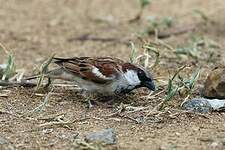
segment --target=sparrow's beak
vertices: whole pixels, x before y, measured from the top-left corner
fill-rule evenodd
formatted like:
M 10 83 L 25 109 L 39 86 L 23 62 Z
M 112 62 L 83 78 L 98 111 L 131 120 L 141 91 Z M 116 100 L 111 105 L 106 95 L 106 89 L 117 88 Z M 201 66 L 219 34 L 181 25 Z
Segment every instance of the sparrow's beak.
M 156 89 L 155 85 L 153 81 L 145 81 L 143 85 L 149 89 L 153 91 L 157 90 Z

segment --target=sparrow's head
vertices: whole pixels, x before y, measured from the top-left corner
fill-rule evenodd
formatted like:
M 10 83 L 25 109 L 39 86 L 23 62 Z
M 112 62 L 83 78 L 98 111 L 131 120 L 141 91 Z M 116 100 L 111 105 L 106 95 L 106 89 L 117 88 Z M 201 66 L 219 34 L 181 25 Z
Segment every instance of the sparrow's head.
M 124 65 L 123 68 L 125 71 L 125 77 L 127 80 L 131 85 L 135 85 L 135 88 L 146 87 L 151 90 L 154 91 L 156 90 L 155 85 L 152 77 L 144 68 L 128 63 Z
M 140 81 L 140 83 L 139 87 L 146 87 L 151 90 L 154 91 L 156 90 L 154 82 L 152 77 L 148 72 L 141 68 L 140 67 L 137 71 L 137 75 Z

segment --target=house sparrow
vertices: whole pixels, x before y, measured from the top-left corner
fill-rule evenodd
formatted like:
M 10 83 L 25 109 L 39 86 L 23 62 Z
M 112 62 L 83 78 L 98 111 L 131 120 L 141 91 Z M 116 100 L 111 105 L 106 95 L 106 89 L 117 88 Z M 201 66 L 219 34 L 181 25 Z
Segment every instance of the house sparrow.
M 75 82 L 80 88 L 90 93 L 95 93 L 109 96 L 116 94 L 123 94 L 128 93 L 133 90 L 142 87 L 146 87 L 151 90 L 155 91 L 155 86 L 153 80 L 151 76 L 145 69 L 141 67 L 124 61 L 117 58 L 105 57 L 99 57 L 95 58 L 89 57 L 76 57 L 72 58 L 54 58 L 54 63 L 60 67 L 54 70 L 50 71 L 47 76 L 54 79 L 61 79 Z

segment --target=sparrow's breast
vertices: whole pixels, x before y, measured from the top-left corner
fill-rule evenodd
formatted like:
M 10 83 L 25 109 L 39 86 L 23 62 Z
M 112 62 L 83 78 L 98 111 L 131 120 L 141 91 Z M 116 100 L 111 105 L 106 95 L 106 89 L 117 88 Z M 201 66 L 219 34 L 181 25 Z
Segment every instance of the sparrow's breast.
M 116 85 L 113 83 L 105 83 L 107 84 L 96 83 L 92 81 L 88 80 L 85 80 L 79 77 L 74 77 L 74 80 L 75 84 L 76 84 L 81 88 L 91 93 L 98 93 L 102 95 L 114 95 L 114 93 L 116 89 Z
M 121 77 L 109 83 L 103 84 L 95 83 L 91 81 L 84 81 L 80 82 L 81 84 L 79 86 L 84 89 L 90 92 L 94 93 L 98 93 L 102 95 L 112 95 L 124 93 L 128 93 L 134 89 L 136 85 L 133 85 L 128 82 L 125 78 Z M 82 80 L 84 79 L 79 79 Z
M 128 93 L 134 89 L 136 85 L 134 84 L 130 84 L 130 82 L 123 76 L 121 76 L 117 81 L 113 83 L 111 87 L 115 90 L 114 91 L 115 94 Z

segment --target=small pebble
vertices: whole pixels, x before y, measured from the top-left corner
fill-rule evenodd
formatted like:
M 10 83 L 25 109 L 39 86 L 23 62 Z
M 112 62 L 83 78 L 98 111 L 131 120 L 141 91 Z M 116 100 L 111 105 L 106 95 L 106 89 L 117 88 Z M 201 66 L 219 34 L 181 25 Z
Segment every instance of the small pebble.
M 179 137 L 180 135 L 181 137 L 181 133 L 177 132 L 174 134 Z
M 6 144 L 10 142 L 5 138 L 1 136 L 0 137 L 0 145 Z
M 43 129 L 42 132 L 44 134 L 48 134 L 54 131 L 53 130 L 52 128 L 49 129 Z
M 142 137 L 138 140 L 141 142 L 145 141 L 144 140 L 144 138 Z
M 79 134 L 78 132 L 73 132 L 69 133 L 59 134 L 58 136 L 60 139 L 73 141 L 78 138 Z
M 95 132 L 87 134 L 85 137 L 85 141 L 90 142 L 101 142 L 107 144 L 116 144 L 116 136 L 114 131 L 115 130 L 111 128 L 109 129 L 104 129 L 100 131 Z
M 217 141 L 213 142 L 210 146 L 210 149 L 213 150 L 223 150 L 223 144 L 221 142 Z
M 182 108 L 189 111 L 201 113 L 207 113 L 213 110 L 212 109 L 212 108 L 210 104 L 207 100 L 199 98 L 200 99 L 196 98 L 191 100 L 185 102 L 185 103 L 182 104 Z

